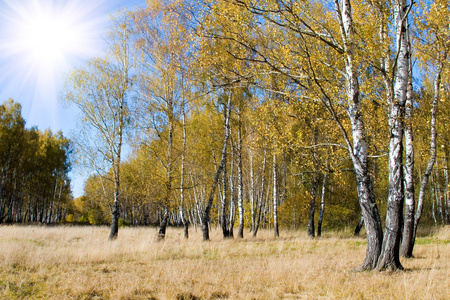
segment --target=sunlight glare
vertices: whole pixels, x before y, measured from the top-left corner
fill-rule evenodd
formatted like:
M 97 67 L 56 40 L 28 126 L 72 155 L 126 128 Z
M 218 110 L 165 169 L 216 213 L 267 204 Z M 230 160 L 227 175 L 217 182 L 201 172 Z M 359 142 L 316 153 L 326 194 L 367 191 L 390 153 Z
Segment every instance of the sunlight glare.
M 75 48 L 82 42 L 82 34 L 74 25 L 69 23 L 69 20 L 56 16 L 48 15 L 50 16 L 43 15 L 27 19 L 22 29 L 22 33 L 19 38 L 24 50 L 31 62 L 43 65 L 47 67 L 54 67 L 58 64 L 66 60 L 66 56 L 70 53 L 71 49 Z
M 105 0 L 4 0 L 0 5 L 0 64 L 2 68 L 0 75 L 0 92 L 8 97 L 12 94 L 20 93 L 21 97 L 14 100 L 31 103 L 27 105 L 29 114 L 26 120 L 34 124 L 44 116 L 49 126 L 57 122 L 57 99 L 64 80 L 65 74 L 74 67 L 95 56 L 102 55 L 104 46 L 101 36 L 109 18 L 104 10 L 108 7 Z
M 86 59 L 101 54 L 102 48 L 101 33 L 107 16 L 100 16 L 95 13 L 105 0 L 66 0 L 62 1 L 50 0 L 35 0 L 13 1 L 6 0 L 7 10 L 0 14 L 4 19 L 1 30 L 0 45 L 0 58 L 3 62 L 4 68 L 10 69 L 16 75 L 13 81 L 18 81 L 18 77 L 27 86 L 34 85 L 48 96 L 49 90 L 55 90 L 55 85 L 70 68 Z
M 17 54 L 21 55 L 28 67 L 33 69 L 40 74 L 48 77 L 55 76 L 55 72 L 61 72 L 63 68 L 71 65 L 71 60 L 75 57 L 90 55 L 86 50 L 91 46 L 90 36 L 92 32 L 92 24 L 85 19 L 87 12 L 85 6 L 75 5 L 77 1 L 64 1 L 65 6 L 57 5 L 50 1 L 31 1 L 30 5 L 13 7 L 18 15 L 15 28 L 15 35 L 10 44 Z

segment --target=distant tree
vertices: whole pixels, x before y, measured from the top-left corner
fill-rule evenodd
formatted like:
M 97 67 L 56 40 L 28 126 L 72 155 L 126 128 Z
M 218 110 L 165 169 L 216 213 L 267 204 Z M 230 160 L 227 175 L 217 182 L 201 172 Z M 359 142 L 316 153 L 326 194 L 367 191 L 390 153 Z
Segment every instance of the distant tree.
M 42 132 L 36 128 L 26 129 L 24 120 L 21 115 L 21 106 L 10 99 L 0 106 L 0 165 L 1 169 L 0 180 L 0 222 L 24 222 L 29 221 L 45 223 L 55 223 L 64 219 L 71 198 L 70 183 L 68 176 L 70 168 L 70 141 L 60 132 L 54 134 L 49 130 Z
M 19 171 L 20 163 L 24 150 L 26 136 L 25 129 L 25 121 L 21 115 L 21 107 L 19 103 L 15 103 L 12 99 L 9 99 L 0 106 L 0 165 L 1 169 L 0 180 L 0 223 L 11 213 L 14 203 L 14 193 L 18 193 L 17 187 L 18 179 L 15 175 Z

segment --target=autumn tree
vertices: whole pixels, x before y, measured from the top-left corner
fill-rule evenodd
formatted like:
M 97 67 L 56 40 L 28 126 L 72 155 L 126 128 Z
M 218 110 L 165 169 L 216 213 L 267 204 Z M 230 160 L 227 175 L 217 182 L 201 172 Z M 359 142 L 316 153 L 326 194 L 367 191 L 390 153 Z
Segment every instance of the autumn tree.
M 444 1 L 434 1 L 424 13 L 416 19 L 417 23 L 418 33 L 416 36 L 417 40 L 418 55 L 425 70 L 430 73 L 434 74 L 434 78 L 430 82 L 433 92 L 431 109 L 430 128 L 430 155 L 428 163 L 420 184 L 420 189 L 418 198 L 417 211 L 415 205 L 415 201 L 406 202 L 405 213 L 405 223 L 403 231 L 402 246 L 402 255 L 406 257 L 411 257 L 414 245 L 417 229 L 422 213 L 426 187 L 432 172 L 436 159 L 436 140 L 437 138 L 436 119 L 438 104 L 440 102 L 442 90 L 442 82 L 448 80 L 448 60 L 450 47 L 449 40 L 449 17 L 450 17 L 448 4 Z M 422 101 L 427 100 L 423 96 Z
M 94 169 L 102 179 L 111 168 L 113 175 L 114 194 L 111 206 L 111 229 L 109 237 L 110 240 L 116 239 L 118 234 L 118 221 L 120 213 L 120 186 L 121 182 L 120 167 L 122 161 L 125 130 L 129 122 L 129 107 L 132 94 L 133 75 L 132 71 L 133 65 L 130 50 L 131 43 L 129 18 L 124 14 L 114 18 L 112 26 L 107 36 L 108 52 L 105 58 L 95 58 L 89 61 L 85 66 L 77 68 L 68 75 L 63 96 L 64 100 L 78 108 L 80 112 L 80 130 L 76 133 L 75 140 L 77 147 L 79 163 L 90 170 Z
M 12 199 L 14 195 L 10 192 L 14 192 L 15 180 L 14 175 L 19 167 L 21 154 L 22 154 L 25 141 L 25 121 L 21 115 L 21 106 L 10 99 L 2 104 L 0 108 L 0 161 L 1 165 L 0 184 L 0 224 L 12 210 L 14 202 Z
M 68 175 L 70 168 L 70 158 L 71 148 L 70 141 L 60 132 L 54 134 L 49 130 L 42 132 L 36 128 L 26 129 L 24 120 L 21 115 L 21 105 L 10 99 L 0 106 L 0 164 L 1 168 L 0 185 L 0 222 L 26 222 L 31 221 L 49 224 L 63 221 L 70 204 L 71 197 L 70 182 Z
M 190 86 L 190 76 L 189 63 L 192 50 L 190 43 L 189 20 L 184 11 L 182 1 L 148 1 L 146 8 L 137 10 L 133 14 L 134 33 L 137 41 L 136 46 L 139 56 L 139 97 L 142 108 L 142 127 L 147 136 L 154 134 L 162 141 L 166 142 L 166 154 L 158 156 L 162 166 L 165 170 L 166 176 L 165 186 L 166 194 L 162 202 L 162 213 L 158 235 L 162 240 L 165 236 L 169 215 L 169 210 L 175 207 L 174 190 L 174 175 L 179 161 L 180 149 L 175 149 L 174 135 L 179 124 L 183 122 L 183 139 L 187 138 L 185 128 L 185 115 L 188 108 L 190 90 L 194 87 Z M 186 220 L 181 209 L 180 213 L 183 223 L 187 226 Z M 181 179 L 184 185 L 184 170 L 182 166 Z M 183 156 L 186 150 L 184 145 L 181 153 Z M 184 190 L 181 195 L 184 203 Z M 181 164 L 184 166 L 184 159 Z
M 388 208 L 386 216 L 386 222 L 382 248 L 379 260 L 377 264 L 377 269 L 382 270 L 386 269 L 393 270 L 402 268 L 399 257 L 402 222 L 402 218 L 404 197 L 403 148 L 405 124 L 404 123 L 408 84 L 411 75 L 410 70 L 410 52 L 411 54 L 409 35 L 408 15 L 411 5 L 407 5 L 406 1 L 393 1 L 396 37 L 396 56 L 394 73 L 396 77 L 392 81 L 393 86 L 392 91 L 392 96 L 389 103 L 390 107 L 389 122 L 391 132 L 389 146 L 389 185 Z

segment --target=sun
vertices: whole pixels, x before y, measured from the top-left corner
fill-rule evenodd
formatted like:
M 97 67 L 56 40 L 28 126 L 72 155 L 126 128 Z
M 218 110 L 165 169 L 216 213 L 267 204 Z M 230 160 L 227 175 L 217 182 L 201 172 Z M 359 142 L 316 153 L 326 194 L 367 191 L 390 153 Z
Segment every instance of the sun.
M 7 21 L 9 36 L 2 39 L 3 44 L 2 55 L 8 58 L 10 64 L 15 73 L 21 72 L 25 80 L 35 80 L 50 82 L 72 67 L 77 60 L 94 56 L 98 54 L 99 38 L 103 20 L 92 13 L 106 0 L 36 0 L 10 1 L 6 0 L 8 10 Z
M 51 10 L 25 19 L 17 37 L 18 43 L 21 47 L 27 58 L 32 64 L 47 68 L 53 68 L 66 61 L 73 50 L 76 50 L 79 45 L 83 43 L 83 32 L 74 24 L 72 20 L 56 15 Z
M 51 1 L 38 1 L 34 0 L 29 8 L 24 8 L 19 12 L 20 18 L 16 28 L 15 43 L 17 49 L 23 56 L 29 66 L 35 68 L 41 73 L 53 73 L 62 67 L 70 64 L 70 60 L 78 56 L 83 56 L 89 47 L 90 35 L 90 23 L 82 17 L 87 12 L 83 10 L 83 7 L 75 7 L 76 1 L 59 1 L 65 4 L 61 6 Z

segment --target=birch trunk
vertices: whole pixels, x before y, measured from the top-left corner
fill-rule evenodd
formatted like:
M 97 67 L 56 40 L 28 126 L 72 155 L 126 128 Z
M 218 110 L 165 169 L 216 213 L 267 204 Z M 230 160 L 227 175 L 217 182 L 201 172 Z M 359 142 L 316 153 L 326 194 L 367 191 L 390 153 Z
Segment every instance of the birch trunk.
M 249 172 L 250 178 L 250 184 L 249 195 L 251 214 L 251 230 L 253 233 L 255 226 L 256 221 L 255 202 L 255 195 L 254 174 L 253 169 L 254 165 L 253 164 L 253 153 L 252 149 L 249 149 L 249 158 L 250 168 Z
M 120 174 L 116 168 L 115 166 L 116 170 L 114 176 L 114 201 L 112 206 L 111 215 L 111 228 L 109 238 L 109 240 L 113 240 L 117 239 L 118 233 L 118 222 L 120 214 L 120 204 L 119 200 L 120 182 Z
M 400 250 L 401 232 L 403 224 L 403 207 L 404 201 L 403 170 L 403 148 L 404 128 L 405 106 L 410 73 L 409 71 L 410 61 L 409 36 L 409 30 L 406 11 L 407 11 L 406 0 L 396 0 L 394 6 L 396 27 L 397 51 L 397 55 L 394 91 L 394 100 L 391 104 L 389 120 L 390 130 L 389 157 L 389 186 L 388 207 L 386 215 L 385 230 L 381 252 L 376 270 L 394 270 L 403 269 L 400 260 Z
M 338 1 L 335 0 L 336 8 L 340 18 L 341 34 L 344 42 L 345 54 L 346 80 L 347 87 L 346 92 L 349 105 L 348 108 L 348 114 L 351 122 L 353 142 L 351 146 L 350 153 L 355 171 L 358 194 L 363 217 L 364 217 L 367 235 L 367 247 L 365 259 L 363 263 L 357 270 L 367 270 L 375 268 L 381 250 L 382 236 L 381 222 L 377 206 L 374 198 L 372 181 L 370 177 L 368 165 L 368 148 L 365 135 L 364 122 L 362 118 L 361 107 L 360 91 L 356 68 L 353 63 L 354 49 L 355 45 L 353 39 L 354 33 L 351 4 L 351 0 L 342 0 L 342 10 Z
M 229 231 L 228 235 L 229 239 L 234 237 L 234 233 L 235 211 L 236 210 L 235 205 L 236 200 L 235 197 L 234 166 L 234 147 L 232 142 L 231 145 L 231 163 L 229 180 L 230 188 L 230 203 L 228 223 L 229 223 Z
M 265 188 L 265 179 L 266 159 L 266 145 L 264 145 L 264 150 L 263 161 L 261 179 L 261 190 L 260 195 L 258 198 L 257 210 L 256 215 L 255 225 L 253 229 L 253 237 L 256 237 L 259 227 L 260 224 L 262 211 L 265 197 L 264 198 Z
M 223 238 L 228 238 L 230 237 L 230 233 L 228 225 L 228 219 L 229 215 L 227 213 L 227 209 L 228 201 L 227 192 L 228 188 L 227 181 L 228 180 L 227 175 L 227 147 L 224 147 L 224 151 L 226 151 L 222 153 L 222 159 L 221 164 L 223 164 L 222 177 L 222 201 L 221 206 L 222 204 L 221 210 L 222 214 L 221 215 L 221 223 L 223 235 Z M 228 119 L 228 112 L 229 108 L 228 107 L 224 107 L 224 119 Z M 226 104 L 231 106 L 231 103 Z M 228 128 L 228 131 L 230 131 L 230 128 Z
M 278 188 L 277 171 L 277 167 L 276 162 L 277 164 L 276 155 L 275 149 L 274 148 L 273 161 L 273 209 L 274 229 L 274 235 L 275 237 L 279 237 L 279 233 L 278 214 Z
M 412 78 L 411 74 L 412 70 L 411 61 L 410 59 L 409 73 L 410 72 L 406 99 L 405 118 L 407 123 L 405 127 L 405 143 L 406 147 L 405 170 L 405 201 L 404 222 L 401 249 L 401 255 L 405 257 L 411 257 L 412 253 L 408 252 L 411 247 L 410 243 L 413 241 L 414 220 L 415 204 L 414 172 L 414 147 L 413 143 L 414 139 L 412 123 L 413 121 L 412 85 Z
M 318 182 L 318 177 L 316 172 L 314 172 L 313 175 L 311 190 L 310 201 L 309 217 L 308 222 L 308 236 L 313 237 L 315 237 L 315 224 L 314 220 L 315 214 L 315 206 L 317 190 Z
M 317 190 L 318 182 L 318 169 L 316 153 L 315 147 L 314 146 L 312 156 L 314 168 L 311 191 L 310 200 L 310 206 L 308 224 L 308 236 L 313 237 L 315 237 L 315 206 Z M 318 141 L 318 130 L 316 126 L 314 129 L 313 135 L 314 133 L 313 146 L 317 145 Z
M 441 190 L 439 173 L 438 168 L 438 166 L 436 171 L 435 169 L 435 174 L 436 182 L 435 180 L 436 188 L 436 204 L 438 216 L 441 221 L 442 225 L 444 225 L 444 220 L 443 216 L 442 203 Z
M 183 141 L 181 157 L 181 172 L 180 177 L 181 175 L 180 182 L 180 217 L 184 227 L 184 237 L 187 239 L 189 236 L 189 224 L 184 212 L 185 210 L 184 188 L 185 170 L 185 161 L 187 138 L 186 122 L 185 103 L 183 99 L 182 106 L 182 117 L 183 137 Z
M 221 219 L 221 223 L 223 235 L 224 238 L 227 238 L 229 234 L 227 220 L 228 219 L 227 212 L 226 207 L 227 209 L 227 186 L 228 188 L 227 181 L 227 155 L 225 152 L 224 161 L 224 165 L 222 173 L 222 188 Z
M 321 235 L 322 229 L 322 225 L 324 213 L 325 205 L 325 193 L 326 189 L 327 179 L 328 172 L 325 172 L 323 176 L 322 188 L 321 199 L 320 210 L 318 223 L 317 230 L 317 236 L 320 237 Z
M 201 217 L 203 237 L 203 241 L 210 241 L 209 232 L 209 227 L 210 213 L 213 203 L 214 196 L 217 185 L 221 174 L 224 168 L 226 161 L 226 151 L 229 137 L 230 133 L 230 127 L 229 122 L 231 111 L 231 97 L 228 98 L 225 121 L 224 138 L 224 143 L 223 147 L 222 152 L 221 162 L 216 172 L 211 188 L 207 204 L 205 208 Z
M 243 182 L 242 159 L 242 134 L 241 111 L 239 107 L 238 122 L 238 158 L 237 156 L 238 162 L 238 214 L 239 216 L 238 235 L 239 238 L 243 238 L 244 224 L 244 214 L 243 191 Z M 249 193 L 253 193 L 252 191 Z
M 166 103 L 166 111 L 168 119 L 169 130 L 168 131 L 168 144 L 167 155 L 166 178 L 166 187 L 164 203 L 163 202 L 164 209 L 164 213 L 161 219 L 160 226 L 158 233 L 158 239 L 165 239 L 166 232 L 166 228 L 168 224 L 169 217 L 168 210 L 168 206 L 171 202 L 172 184 L 172 160 L 173 144 L 174 118 L 174 113 L 173 92 L 169 92 Z
M 450 209 L 449 189 L 448 186 L 449 186 L 448 167 L 447 152 L 445 149 L 444 158 L 444 162 L 443 160 L 444 167 L 443 165 L 444 171 L 444 178 L 445 182 L 444 189 L 444 196 L 445 214 L 445 220 L 446 224 L 450 224 L 450 213 L 449 209 Z
M 119 200 L 120 192 L 120 185 L 121 181 L 120 176 L 120 170 L 121 158 L 123 139 L 123 134 L 125 113 L 124 109 L 125 105 L 125 100 L 122 96 L 120 109 L 118 112 L 119 116 L 118 139 L 118 144 L 116 150 L 114 150 L 114 146 L 111 145 L 113 156 L 115 159 L 113 164 L 114 186 L 114 201 L 112 206 L 111 215 L 111 228 L 109 238 L 109 240 L 113 240 L 117 239 L 118 233 L 118 224 L 120 213 L 120 198 Z
M 432 192 L 433 190 L 432 199 L 432 218 L 434 222 L 434 226 L 437 227 L 437 222 L 436 215 L 435 210 L 436 212 L 435 205 L 435 204 L 437 201 L 436 185 L 434 177 L 432 175 Z
M 434 93 L 431 113 L 430 128 L 431 133 L 430 140 L 430 156 L 427 167 L 421 181 L 418 199 L 417 208 L 414 218 L 414 228 L 412 237 L 412 241 L 409 246 L 408 252 L 407 252 L 409 256 L 412 256 L 418 225 L 422 215 L 426 188 L 430 177 L 432 173 L 436 158 L 436 139 L 437 135 L 436 128 L 436 118 L 438 103 L 440 99 L 441 78 L 442 70 L 442 64 L 438 70 L 436 77 L 434 81 Z

